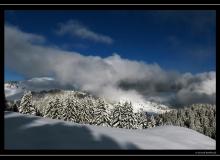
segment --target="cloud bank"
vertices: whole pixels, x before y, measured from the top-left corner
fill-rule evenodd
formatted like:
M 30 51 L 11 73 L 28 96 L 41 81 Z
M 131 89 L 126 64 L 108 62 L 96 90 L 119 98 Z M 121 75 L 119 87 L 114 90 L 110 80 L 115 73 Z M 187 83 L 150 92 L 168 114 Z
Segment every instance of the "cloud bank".
M 128 99 L 132 101 L 136 101 L 143 102 L 147 100 L 151 100 L 162 103 L 174 105 L 174 104 L 183 105 L 194 103 L 215 103 L 216 99 L 216 75 L 215 71 L 207 72 L 194 75 L 190 73 L 181 74 L 177 72 L 172 72 L 164 70 L 157 64 L 148 64 L 144 62 L 131 60 L 122 58 L 116 53 L 111 56 L 104 58 L 97 56 L 84 56 L 79 53 L 65 51 L 56 47 L 46 46 L 42 44 L 45 38 L 41 36 L 25 32 L 13 26 L 5 25 L 5 66 L 23 75 L 28 78 L 39 77 L 53 77 L 56 81 L 57 85 L 62 86 L 70 86 L 84 90 L 105 98 L 115 101 L 122 99 Z
M 65 23 L 61 23 L 59 24 L 59 28 L 56 33 L 59 35 L 66 35 L 70 34 L 72 36 L 76 36 L 83 39 L 87 39 L 93 41 L 102 43 L 111 44 L 113 43 L 113 39 L 111 37 L 97 33 L 91 30 L 87 27 L 77 21 L 73 20 L 70 20 Z

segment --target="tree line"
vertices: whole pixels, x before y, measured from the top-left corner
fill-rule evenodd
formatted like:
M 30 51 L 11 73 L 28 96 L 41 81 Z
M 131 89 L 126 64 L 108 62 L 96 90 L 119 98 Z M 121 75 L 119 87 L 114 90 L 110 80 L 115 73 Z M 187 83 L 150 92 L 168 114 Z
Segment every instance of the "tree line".
M 47 98 L 43 104 L 45 106 L 38 107 L 39 104 L 33 101 L 32 93 L 29 91 L 22 96 L 21 101 L 10 102 L 8 101 L 6 106 L 6 110 L 10 110 L 19 112 L 24 114 L 28 114 L 40 116 L 48 118 L 56 119 L 60 119 L 65 121 L 69 121 L 82 124 L 87 124 L 103 126 L 110 127 L 130 129 L 145 129 L 165 125 L 171 125 L 185 127 L 190 128 L 206 135 L 216 140 L 216 107 L 212 105 L 206 104 L 196 104 L 186 107 L 182 109 L 173 109 L 172 111 L 161 114 L 157 114 L 153 115 L 140 110 L 134 114 L 132 103 L 128 102 L 120 103 L 116 103 L 111 106 L 102 99 L 89 96 L 79 96 L 79 94 L 55 95 Z
M 216 107 L 215 105 L 207 104 L 193 104 L 189 106 L 186 106 L 182 109 L 172 110 L 171 112 L 167 112 L 163 114 L 157 115 L 156 114 L 155 119 L 161 119 L 161 120 L 163 124 L 161 125 L 171 125 L 185 127 L 192 129 L 208 136 L 214 139 L 216 139 Z

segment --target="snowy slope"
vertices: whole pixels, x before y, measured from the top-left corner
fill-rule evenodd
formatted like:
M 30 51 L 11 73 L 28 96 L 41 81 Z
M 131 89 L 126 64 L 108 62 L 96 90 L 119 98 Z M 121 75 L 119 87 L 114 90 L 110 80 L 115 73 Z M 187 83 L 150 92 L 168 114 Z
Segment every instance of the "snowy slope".
M 131 130 L 96 126 L 75 124 L 77 123 L 66 122 L 59 120 L 47 119 L 40 117 L 25 115 L 13 112 L 5 112 L 5 149 L 216 149 L 216 141 L 195 131 L 181 127 L 167 126 L 159 127 L 143 130 Z
M 168 106 L 161 104 L 155 103 L 157 102 L 152 102 L 144 100 L 140 101 L 134 101 L 133 99 L 132 103 L 132 107 L 133 105 L 134 112 L 138 112 L 141 108 L 144 111 L 149 113 L 149 114 L 153 113 L 151 114 L 163 114 L 163 113 L 171 111 L 171 110 Z M 128 101 L 129 101 L 128 99 L 124 100 L 123 99 L 119 101 L 123 103 L 127 100 Z

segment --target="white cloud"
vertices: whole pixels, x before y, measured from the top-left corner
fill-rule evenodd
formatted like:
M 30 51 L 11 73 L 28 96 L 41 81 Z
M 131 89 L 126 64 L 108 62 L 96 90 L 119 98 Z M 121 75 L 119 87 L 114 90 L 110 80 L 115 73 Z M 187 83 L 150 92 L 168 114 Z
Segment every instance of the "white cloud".
M 57 47 L 47 47 L 36 42 L 37 38 L 42 36 L 23 32 L 18 28 L 6 25 L 5 28 L 5 66 L 14 70 L 24 75 L 29 78 L 38 77 L 48 77 L 52 76 L 55 80 L 54 82 L 59 83 L 58 86 L 70 85 L 93 93 L 99 96 L 102 96 L 111 100 L 125 99 L 127 98 L 142 101 L 152 99 L 168 103 L 174 103 L 172 102 L 183 104 L 204 102 L 211 103 L 215 103 L 216 85 L 216 76 L 215 72 L 209 72 L 193 75 L 191 73 L 181 74 L 177 72 L 171 72 L 163 70 L 158 64 L 147 64 L 143 62 L 126 59 L 122 58 L 117 54 L 104 58 L 97 56 L 84 56 L 75 52 L 69 52 L 62 50 Z
M 58 35 L 62 35 L 69 34 L 73 36 L 76 36 L 81 38 L 84 39 L 92 40 L 92 41 L 104 43 L 108 44 L 112 44 L 113 43 L 113 39 L 111 37 L 101 34 L 95 32 L 90 29 L 77 21 L 73 20 L 70 20 L 65 23 L 61 23 L 59 24 L 59 28 L 57 32 Z

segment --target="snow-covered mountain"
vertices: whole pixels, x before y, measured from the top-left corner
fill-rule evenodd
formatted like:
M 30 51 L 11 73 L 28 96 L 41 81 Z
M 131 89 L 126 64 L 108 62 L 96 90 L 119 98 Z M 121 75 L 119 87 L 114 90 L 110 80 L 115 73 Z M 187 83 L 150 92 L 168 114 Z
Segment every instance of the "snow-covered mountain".
M 11 82 L 5 82 L 4 87 L 5 95 L 6 99 L 11 100 L 15 100 L 20 99 L 23 95 L 25 88 L 20 81 L 13 81 Z
M 148 112 L 148 114 L 160 114 L 171 111 L 171 110 L 168 106 L 161 104 L 153 102 L 147 101 L 142 102 L 144 101 L 139 102 L 141 101 L 132 101 L 132 105 L 134 110 L 134 112 L 136 112 L 141 109 L 142 110 L 146 112 Z M 122 103 L 126 101 L 124 100 L 119 101 L 122 102 Z
M 206 136 L 188 128 L 169 126 L 164 126 L 147 129 L 134 130 L 106 127 L 87 125 L 80 124 L 58 120 L 43 118 L 35 116 L 26 115 L 14 112 L 5 112 L 5 149 L 15 149 L 17 150 L 22 149 L 26 150 L 31 149 L 149 149 L 153 150 L 164 149 L 178 149 L 182 150 L 186 149 L 190 150 L 192 149 L 197 150 L 201 149 L 210 150 L 216 150 L 216 141 Z
M 50 77 L 37 77 L 28 80 L 18 81 L 11 81 L 5 82 L 4 86 L 5 94 L 6 99 L 11 100 L 16 100 L 20 99 L 23 95 L 25 90 L 36 91 L 34 92 L 46 91 L 48 90 L 62 88 L 62 86 L 57 83 L 57 81 Z
M 73 86 L 63 86 L 56 81 L 55 79 L 48 77 L 37 77 L 39 78 L 34 78 L 27 80 L 22 81 L 18 81 L 6 82 L 4 86 L 5 92 L 5 96 L 7 100 L 20 100 L 23 95 L 26 89 L 27 90 L 33 91 L 35 92 L 39 92 L 39 94 L 34 94 L 36 98 L 36 96 L 42 97 L 43 95 L 39 96 L 45 91 L 47 94 L 50 94 L 50 91 L 56 89 L 60 89 L 61 92 L 67 94 L 65 93 L 72 92 L 68 90 L 73 90 Z M 141 109 L 144 111 L 150 113 L 148 114 L 162 113 L 172 110 L 167 106 L 162 104 L 154 103 L 156 102 L 144 101 L 137 101 L 131 100 L 134 111 L 135 112 L 136 112 Z M 106 100 L 106 104 L 107 102 L 109 106 L 112 106 L 112 102 Z M 130 101 L 128 99 L 121 99 L 120 102 Z M 84 93 L 82 90 L 81 93 L 90 96 L 88 93 Z M 118 102 L 113 102 L 116 103 Z

